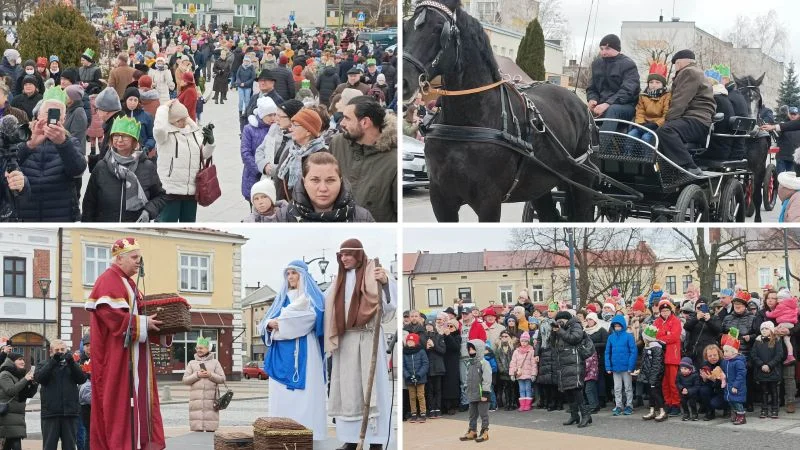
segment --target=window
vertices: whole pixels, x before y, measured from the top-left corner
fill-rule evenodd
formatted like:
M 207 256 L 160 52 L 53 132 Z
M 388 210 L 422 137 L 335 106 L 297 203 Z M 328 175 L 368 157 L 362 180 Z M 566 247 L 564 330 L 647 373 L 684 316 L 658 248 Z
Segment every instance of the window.
M 666 291 L 670 294 L 674 295 L 677 293 L 676 278 L 675 276 L 667 276 L 666 279 Z
M 4 296 L 19 297 L 26 297 L 26 262 L 25 258 L 13 257 L 4 257 Z
M 530 291 L 530 298 L 531 302 L 544 302 L 544 289 L 543 285 L 532 285 Z
M 442 289 L 428 289 L 428 306 L 433 307 L 443 306 L 443 300 Z
M 714 278 L 713 286 L 712 291 L 715 292 L 719 292 L 721 289 L 721 274 L 716 274 Z
M 769 268 L 759 268 L 758 272 L 759 276 L 759 287 L 762 287 L 768 284 L 772 284 L 773 278 L 773 271 Z
M 219 343 L 217 330 L 213 329 L 204 329 L 200 328 L 189 332 L 175 334 L 172 347 L 172 370 L 185 370 L 187 363 L 194 359 L 195 350 L 197 338 L 201 336 L 209 339 L 212 344 L 212 352 L 218 352 L 218 347 Z
M 641 281 L 636 280 L 638 281 L 632 281 L 631 284 L 631 288 L 630 286 L 631 291 L 630 295 L 631 297 L 641 295 Z
M 693 279 L 692 275 L 683 275 L 682 278 L 682 285 L 683 291 L 684 293 L 688 291 L 689 284 L 691 284 Z
M 110 249 L 105 246 L 96 246 L 86 245 L 84 253 L 84 273 L 83 284 L 91 286 L 95 281 L 110 265 Z
M 468 288 L 459 288 L 458 291 L 458 295 L 459 299 L 461 299 L 467 302 L 471 302 L 472 301 L 471 292 L 471 288 L 466 287 Z
M 210 256 L 197 255 L 193 254 L 180 254 L 180 289 L 184 291 L 192 291 L 211 292 L 210 281 Z
M 559 76 L 549 76 L 547 81 L 552 84 L 561 85 L 561 77 Z
M 256 5 L 236 5 L 236 16 L 255 17 L 256 15 Z
M 734 289 L 736 284 L 736 273 L 727 273 L 727 288 L 732 289 Z
M 499 286 L 501 304 L 504 305 L 512 304 L 513 300 L 513 286 L 508 285 Z

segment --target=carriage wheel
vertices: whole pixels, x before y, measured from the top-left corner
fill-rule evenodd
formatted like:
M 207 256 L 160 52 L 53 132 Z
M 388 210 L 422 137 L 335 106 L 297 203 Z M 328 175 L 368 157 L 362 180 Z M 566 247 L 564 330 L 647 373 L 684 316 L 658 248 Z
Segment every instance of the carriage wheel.
M 744 191 L 741 183 L 732 177 L 725 185 L 720 198 L 718 215 L 721 222 L 745 222 L 745 217 Z
M 708 199 L 700 186 L 696 185 L 687 185 L 681 192 L 676 203 L 676 209 L 675 222 L 708 222 L 710 218 L 710 211 Z
M 523 209 L 522 218 L 522 222 L 527 223 L 534 222 L 537 218 L 537 216 L 534 208 L 532 202 L 526 202 Z
M 769 164 L 766 169 L 763 188 L 763 203 L 765 211 L 770 211 L 774 208 L 777 198 L 777 186 L 778 188 L 777 175 L 775 165 Z
M 755 213 L 755 207 L 753 199 L 753 188 L 754 181 L 752 177 L 748 176 L 743 186 L 744 193 L 745 209 L 745 213 L 746 217 L 752 217 Z

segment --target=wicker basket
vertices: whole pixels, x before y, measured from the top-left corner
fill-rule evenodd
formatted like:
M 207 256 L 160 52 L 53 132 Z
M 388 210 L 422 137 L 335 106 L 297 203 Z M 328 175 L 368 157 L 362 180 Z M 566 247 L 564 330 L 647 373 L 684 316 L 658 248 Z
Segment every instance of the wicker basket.
M 214 437 L 214 450 L 253 450 L 253 443 L 254 439 L 252 433 L 240 432 L 215 432 Z
M 191 317 L 190 306 L 187 300 L 173 293 L 168 294 L 158 294 L 145 296 L 143 303 L 144 312 L 147 315 L 157 314 L 156 319 L 163 322 L 159 331 L 155 334 L 164 335 L 169 335 L 178 333 L 191 331 Z
M 313 450 L 313 432 L 302 425 L 291 419 L 278 417 L 263 417 L 258 419 L 253 423 L 254 431 L 254 450 Z

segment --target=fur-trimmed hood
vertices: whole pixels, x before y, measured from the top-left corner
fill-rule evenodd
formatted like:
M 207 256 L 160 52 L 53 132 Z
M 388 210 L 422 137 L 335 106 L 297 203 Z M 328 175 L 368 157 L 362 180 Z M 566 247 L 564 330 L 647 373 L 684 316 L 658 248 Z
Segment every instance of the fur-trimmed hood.
M 390 151 L 397 148 L 397 116 L 393 113 L 387 113 L 385 117 L 383 130 L 380 137 L 375 145 L 376 150 L 383 152 Z

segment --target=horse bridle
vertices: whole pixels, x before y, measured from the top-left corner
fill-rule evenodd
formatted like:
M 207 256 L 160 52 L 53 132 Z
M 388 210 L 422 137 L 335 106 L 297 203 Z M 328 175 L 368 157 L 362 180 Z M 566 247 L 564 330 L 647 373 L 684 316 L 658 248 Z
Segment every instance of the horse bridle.
M 460 61 L 460 31 L 457 25 L 457 14 L 445 5 L 433 0 L 425 0 L 416 5 L 415 12 L 414 27 L 415 29 L 424 23 L 427 13 L 427 9 L 433 11 L 444 19 L 443 29 L 440 35 L 440 50 L 428 67 L 416 58 L 407 52 L 403 52 L 402 59 L 416 68 L 420 72 L 419 81 L 420 88 L 425 89 L 430 86 L 430 75 L 439 65 L 442 58 L 446 51 L 453 45 L 455 52 L 455 60 L 457 65 Z

